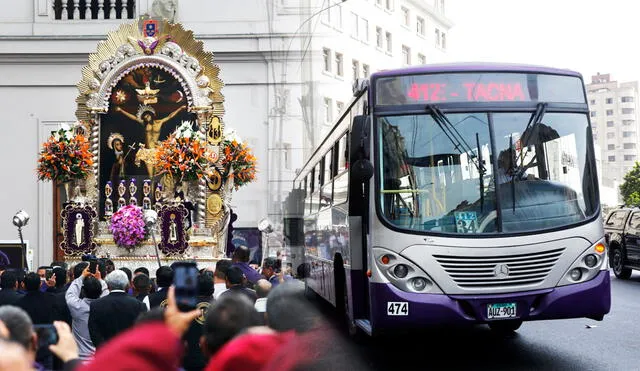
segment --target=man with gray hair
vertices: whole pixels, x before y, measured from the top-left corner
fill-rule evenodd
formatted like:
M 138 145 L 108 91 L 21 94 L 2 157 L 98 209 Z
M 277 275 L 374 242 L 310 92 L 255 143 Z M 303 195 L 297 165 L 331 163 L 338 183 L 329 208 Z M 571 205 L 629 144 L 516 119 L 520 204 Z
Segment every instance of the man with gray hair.
M 37 350 L 37 337 L 34 331 L 32 322 L 29 316 L 25 311 L 18 307 L 10 305 L 7 305 L 0 307 L 0 320 L 6 327 L 9 333 L 9 339 L 22 346 L 26 351 L 30 362 L 35 363 Z
M 97 348 L 102 344 L 127 329 L 133 326 L 139 314 L 147 310 L 146 305 L 125 293 L 129 285 L 129 281 L 126 273 L 120 270 L 115 270 L 108 274 L 105 280 L 110 293 L 106 296 L 91 302 L 90 306 L 88 326 L 92 343 Z

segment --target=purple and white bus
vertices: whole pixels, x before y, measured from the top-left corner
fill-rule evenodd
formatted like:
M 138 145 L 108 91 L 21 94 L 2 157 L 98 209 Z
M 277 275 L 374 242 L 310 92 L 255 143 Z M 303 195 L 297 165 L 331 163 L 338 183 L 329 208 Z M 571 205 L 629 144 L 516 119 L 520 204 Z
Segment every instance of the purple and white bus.
M 358 327 L 371 335 L 393 331 L 440 325 L 488 324 L 494 331 L 509 332 L 517 330 L 524 321 L 586 317 L 600 321 L 610 310 L 610 282 L 599 198 L 595 156 L 586 95 L 581 75 L 569 70 L 513 64 L 448 64 L 419 66 L 380 72 L 355 85 L 353 98 L 332 129 L 296 177 L 291 198 L 298 200 L 300 240 L 309 270 L 305 285 L 338 308 L 354 332 Z

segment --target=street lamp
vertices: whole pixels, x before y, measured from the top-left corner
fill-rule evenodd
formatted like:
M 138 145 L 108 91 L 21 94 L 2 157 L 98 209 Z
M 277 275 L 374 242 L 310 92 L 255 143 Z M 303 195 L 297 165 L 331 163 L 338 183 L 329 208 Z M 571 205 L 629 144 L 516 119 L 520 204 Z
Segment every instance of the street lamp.
M 18 232 L 21 244 L 22 256 L 23 261 L 22 262 L 22 268 L 28 270 L 28 265 L 26 255 L 27 257 L 26 251 L 26 247 L 24 243 L 22 232 L 22 227 L 25 227 L 28 223 L 30 218 L 28 214 L 24 210 L 20 210 L 13 216 L 13 224 L 18 228 Z
M 269 236 L 268 236 L 273 230 L 273 226 L 270 220 L 266 217 L 258 221 L 258 228 L 260 232 L 264 234 L 264 244 L 265 248 L 262 254 L 262 260 L 260 266 L 262 267 L 265 259 L 269 253 L 269 240 L 268 242 Z
M 153 241 L 154 243 L 154 247 L 159 268 L 162 266 L 160 260 L 158 246 L 156 241 L 155 232 L 155 225 L 157 221 L 158 217 L 158 213 L 154 210 L 149 209 L 144 211 L 144 217 L 145 223 L 152 236 Z

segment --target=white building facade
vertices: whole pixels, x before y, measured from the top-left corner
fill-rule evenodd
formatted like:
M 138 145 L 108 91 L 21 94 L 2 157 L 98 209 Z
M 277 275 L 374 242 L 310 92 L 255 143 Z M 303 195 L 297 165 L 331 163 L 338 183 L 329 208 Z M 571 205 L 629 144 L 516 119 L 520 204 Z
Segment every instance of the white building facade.
M 601 186 L 607 189 L 615 189 L 620 203 L 618 186 L 623 182 L 625 174 L 631 170 L 636 162 L 640 159 L 640 146 L 638 142 L 640 130 L 640 122 L 638 114 L 639 88 L 637 81 L 620 83 L 611 79 L 610 74 L 599 74 L 592 76 L 592 82 L 586 85 L 593 131 L 594 142 L 600 150 L 601 166 L 600 178 Z
M 258 180 L 235 193 L 231 206 L 239 217 L 234 227 L 255 227 L 260 219 L 268 216 L 279 230 L 282 214 L 282 203 L 290 189 L 292 179 L 327 127 L 326 122 L 340 110 L 339 104 L 349 101 L 353 76 L 365 77 L 376 70 L 409 64 L 442 61 L 447 45 L 447 36 L 451 23 L 444 15 L 444 1 L 351 0 L 332 6 L 325 0 L 247 0 L 242 2 L 201 0 L 129 0 L 125 1 L 103 0 L 96 2 L 49 0 L 24 0 L 5 7 L 0 17 L 0 104 L 4 117 L 0 126 L 6 143 L 0 150 L 0 173 L 3 179 L 0 188 L 0 240 L 15 240 L 18 233 L 10 221 L 16 211 L 24 208 L 31 216 L 30 224 L 24 228 L 24 236 L 34 253 L 34 264 L 49 264 L 53 256 L 55 234 L 53 222 L 53 186 L 49 183 L 38 182 L 35 171 L 40 145 L 61 122 L 75 122 L 77 83 L 82 79 L 81 70 L 106 34 L 125 22 L 130 23 L 143 14 L 164 15 L 192 30 L 196 38 L 203 41 L 205 50 L 213 52 L 215 63 L 219 65 L 225 99 L 225 123 L 234 129 L 253 149 L 258 161 Z M 327 72 L 323 66 L 323 48 L 331 49 L 331 69 Z M 341 75 L 336 68 L 336 53 L 342 56 Z M 330 112 L 324 105 L 330 99 Z M 378 40 L 378 27 L 382 40 Z

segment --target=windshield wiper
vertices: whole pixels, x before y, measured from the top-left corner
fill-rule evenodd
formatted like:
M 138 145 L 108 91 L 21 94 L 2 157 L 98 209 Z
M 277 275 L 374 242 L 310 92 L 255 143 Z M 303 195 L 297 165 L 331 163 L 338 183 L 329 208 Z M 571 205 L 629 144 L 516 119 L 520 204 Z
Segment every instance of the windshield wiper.
M 480 173 L 479 181 L 480 191 L 481 213 L 484 213 L 484 174 Z M 479 138 L 479 133 L 476 132 L 476 143 L 478 150 L 478 159 L 480 164 L 483 164 L 482 150 L 481 150 Z
M 427 105 L 426 108 L 428 112 L 444 133 L 457 151 L 461 154 L 467 154 L 482 177 L 486 172 L 484 165 L 480 162 L 478 160 L 477 156 L 461 134 L 436 105 Z M 477 151 L 481 151 L 479 147 Z
M 521 142 L 524 147 L 528 142 L 535 128 L 541 123 L 547 108 L 547 103 L 541 102 L 536 105 L 536 111 L 532 115 L 523 133 L 523 138 L 522 136 Z M 522 151 L 520 157 L 520 162 L 522 163 L 524 159 L 524 151 Z M 526 138 L 524 136 L 526 133 Z

